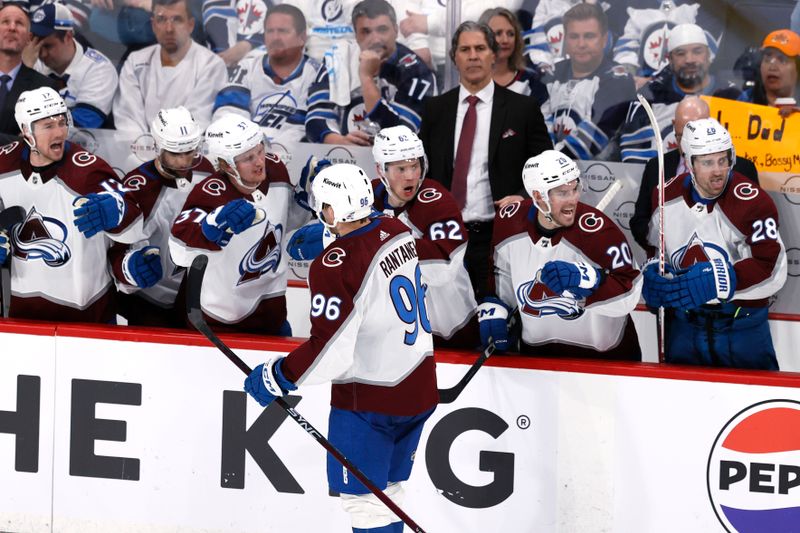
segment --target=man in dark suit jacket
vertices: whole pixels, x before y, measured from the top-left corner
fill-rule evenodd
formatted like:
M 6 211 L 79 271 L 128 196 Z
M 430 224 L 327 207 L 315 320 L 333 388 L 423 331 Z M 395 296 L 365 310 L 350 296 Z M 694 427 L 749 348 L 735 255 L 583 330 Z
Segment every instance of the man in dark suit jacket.
M 15 136 L 19 134 L 19 130 L 14 114 L 15 103 L 22 92 L 44 86 L 56 89 L 55 81 L 36 72 L 22 63 L 22 51 L 30 40 L 30 21 L 27 14 L 17 4 L 7 3 L 0 8 L 0 101 L 0 143 L 5 144 L 14 140 L 19 140 Z
M 647 161 L 643 173 L 634 213 L 630 227 L 635 240 L 646 252 L 648 256 L 652 256 L 656 251 L 647 241 L 650 220 L 653 214 L 654 206 L 652 202 L 653 191 L 658 185 L 658 165 L 657 156 Z M 703 118 L 709 118 L 710 111 L 707 103 L 703 100 L 696 96 L 686 96 L 676 108 L 673 124 L 677 142 L 680 143 L 684 127 L 688 122 Z M 664 170 L 665 182 L 676 176 L 687 172 L 681 151 L 677 148 L 664 154 Z M 758 174 L 753 162 L 737 155 L 733 169 L 758 184 Z M 664 220 L 667 225 L 669 220 Z
M 505 206 L 522 199 L 525 195 L 521 175 L 525 160 L 553 147 L 536 99 L 520 95 L 495 84 L 492 78 L 492 69 L 498 48 L 493 32 L 487 25 L 466 21 L 460 25 L 453 36 L 450 55 L 460 74 L 460 86 L 439 96 L 430 98 L 425 103 L 419 135 L 423 142 L 429 163 L 428 176 L 449 188 L 461 205 L 463 218 L 470 236 L 465 261 L 473 286 L 479 298 L 483 293 L 488 275 L 488 259 L 494 214 Z M 475 133 L 471 141 L 463 140 L 471 105 L 476 111 Z M 462 146 L 468 147 L 467 156 L 458 157 Z M 477 96 L 476 104 L 467 102 Z M 469 170 L 458 172 L 466 166 Z

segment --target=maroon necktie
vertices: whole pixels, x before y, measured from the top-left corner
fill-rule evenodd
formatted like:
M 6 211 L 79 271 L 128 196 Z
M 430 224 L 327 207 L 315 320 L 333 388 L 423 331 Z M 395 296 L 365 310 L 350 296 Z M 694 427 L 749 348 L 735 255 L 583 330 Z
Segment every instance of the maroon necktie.
M 466 98 L 468 106 L 463 122 L 457 147 L 452 180 L 451 185 L 451 192 L 460 208 L 463 209 L 466 203 L 467 193 L 467 177 L 469 170 L 471 155 L 476 128 L 477 118 L 476 105 L 479 100 L 478 96 L 471 95 Z

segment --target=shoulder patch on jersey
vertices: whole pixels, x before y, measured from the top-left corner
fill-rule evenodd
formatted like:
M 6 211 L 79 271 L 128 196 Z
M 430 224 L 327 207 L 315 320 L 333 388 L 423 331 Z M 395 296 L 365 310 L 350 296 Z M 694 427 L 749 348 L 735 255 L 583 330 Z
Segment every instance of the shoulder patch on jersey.
M 578 225 L 580 229 L 588 233 L 593 233 L 599 231 L 603 227 L 605 222 L 603 218 L 598 216 L 594 213 L 589 212 L 584 214 L 579 218 Z
M 733 194 L 739 199 L 744 201 L 751 200 L 755 198 L 759 195 L 759 189 L 750 183 L 740 183 L 734 187 Z
M 436 188 L 428 187 L 420 190 L 417 195 L 417 200 L 422 203 L 432 203 L 442 198 L 443 194 L 435 189 Z
M 510 218 L 514 216 L 517 212 L 521 206 L 521 202 L 514 202 L 503 207 L 499 212 L 500 218 Z
M 202 187 L 202 191 L 212 196 L 219 196 L 227 189 L 227 185 L 222 179 L 216 178 L 209 178 L 204 181 Z
M 418 63 L 418 57 L 415 53 L 410 53 L 405 55 L 398 60 L 398 65 L 406 68 L 410 67 Z
M 265 152 L 265 157 L 266 159 L 275 163 L 280 163 L 281 161 L 280 157 L 276 154 L 271 152 Z
M 321 262 L 324 266 L 334 268 L 339 266 L 343 263 L 343 259 L 347 254 L 342 248 L 338 247 L 333 247 L 326 252 L 322 258 Z
M 87 167 L 95 163 L 98 159 L 96 156 L 85 151 L 78 151 L 73 154 L 72 159 L 73 164 L 79 167 Z
M 99 52 L 92 48 L 87 48 L 84 52 L 84 57 L 88 58 L 94 62 L 97 63 L 109 62 L 109 60 Z
M 13 152 L 17 147 L 20 144 L 19 141 L 14 141 L 14 142 L 4 145 L 0 147 L 0 155 L 7 155 Z
M 123 185 L 127 191 L 138 191 L 144 187 L 147 183 L 147 178 L 140 174 L 134 174 L 124 179 Z

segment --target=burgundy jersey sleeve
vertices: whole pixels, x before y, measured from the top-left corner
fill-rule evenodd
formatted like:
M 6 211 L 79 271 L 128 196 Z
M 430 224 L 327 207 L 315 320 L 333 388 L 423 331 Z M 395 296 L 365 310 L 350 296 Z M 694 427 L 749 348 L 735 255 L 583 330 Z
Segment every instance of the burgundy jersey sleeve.
M 413 205 L 409 210 L 409 217 L 411 221 L 420 231 L 423 235 L 415 240 L 420 260 L 441 259 L 448 260 L 453 252 L 460 246 L 467 242 L 467 233 L 462 219 L 461 212 L 450 192 L 437 182 L 433 180 L 428 180 L 423 182 L 422 186 L 418 192 Z
M 221 249 L 217 244 L 207 239 L 202 232 L 202 221 L 209 213 L 218 207 L 242 196 L 220 172 L 207 177 L 195 187 L 189 195 L 182 209 L 173 224 L 171 235 L 186 247 L 217 251 Z
M 161 189 L 160 177 L 153 161 L 151 161 L 141 165 L 127 174 L 122 179 L 122 183 L 125 188 L 126 192 L 135 202 L 139 207 L 145 219 L 149 218 L 154 208 Z

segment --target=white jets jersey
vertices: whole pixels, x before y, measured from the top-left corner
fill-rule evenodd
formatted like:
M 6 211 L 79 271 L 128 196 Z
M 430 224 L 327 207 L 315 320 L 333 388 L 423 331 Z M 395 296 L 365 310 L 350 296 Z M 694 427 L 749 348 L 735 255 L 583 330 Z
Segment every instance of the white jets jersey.
M 733 173 L 725 190 L 719 198 L 708 203 L 700 201 L 693 188 L 690 175 L 686 174 L 674 178 L 666 184 L 664 219 L 667 226 L 665 233 L 665 253 L 667 262 L 679 271 L 698 263 L 720 258 L 733 265 L 737 281 L 733 299 L 743 305 L 758 307 L 768 305 L 768 299 L 784 285 L 787 275 L 787 260 L 784 245 L 780 235 L 777 209 L 769 195 L 741 174 Z M 659 245 L 659 212 L 656 207 L 651 218 L 648 241 L 655 246 Z M 657 206 L 658 189 L 654 188 L 654 205 Z
M 115 67 L 107 57 L 97 50 L 90 48 L 84 49 L 78 41 L 74 41 L 76 49 L 72 60 L 63 73 L 59 75 L 48 67 L 40 60 L 36 62 L 35 69 L 44 75 L 54 78 L 59 85 L 59 92 L 70 110 L 76 126 L 87 128 L 101 128 L 111 111 L 112 101 L 118 85 L 118 75 Z
M 277 3 L 289 4 L 299 8 L 303 13 L 307 21 L 308 29 L 307 33 L 306 54 L 318 61 L 322 61 L 326 51 L 338 41 L 343 40 L 355 42 L 354 32 L 351 23 L 352 8 L 357 4 L 359 0 L 284 0 Z
M 203 0 L 202 4 L 203 26 L 209 48 L 215 53 L 221 52 L 241 41 L 248 41 L 254 49 L 263 44 L 263 31 L 268 5 L 264 0 Z
M 308 92 L 315 77 L 320 64 L 304 55 L 295 71 L 283 80 L 275 82 L 276 75 L 269 66 L 268 55 L 264 54 L 246 57 L 232 71 L 228 85 L 223 88 L 216 97 L 214 108 L 214 120 L 225 113 L 235 113 L 247 118 L 260 125 L 266 136 L 271 143 L 281 144 L 289 150 L 292 144 L 301 141 L 305 136 L 305 126 Z
M 490 288 L 510 307 L 519 309 L 522 322 L 522 341 L 529 345 L 556 343 L 568 344 L 600 351 L 607 351 L 618 345 L 622 340 L 629 313 L 634 309 L 640 297 L 642 278 L 634 264 L 629 246 L 622 232 L 611 219 L 588 205 L 579 203 L 576 210 L 575 223 L 569 227 L 560 229 L 549 236 L 539 231 L 534 221 L 538 211 L 530 200 L 508 205 L 495 216 L 492 257 L 495 275 L 490 281 Z M 554 294 L 539 278 L 541 269 L 548 261 L 587 262 L 604 273 L 601 283 L 586 300 L 578 300 L 568 293 Z
M 580 2 L 580 0 L 540 0 L 535 10 L 530 30 L 523 33 L 526 44 L 525 51 L 533 64 L 538 66 L 547 71 L 551 71 L 555 64 L 564 58 L 563 52 L 564 30 L 561 16 L 572 7 Z
M 227 81 L 227 72 L 224 62 L 216 54 L 192 41 L 189 51 L 176 67 L 162 67 L 160 54 L 161 46 L 156 44 L 130 54 L 121 70 L 119 86 L 114 102 L 115 125 L 117 130 L 144 133 L 149 131 L 150 124 L 160 109 L 185 106 L 203 129 L 210 124 L 215 97 Z

